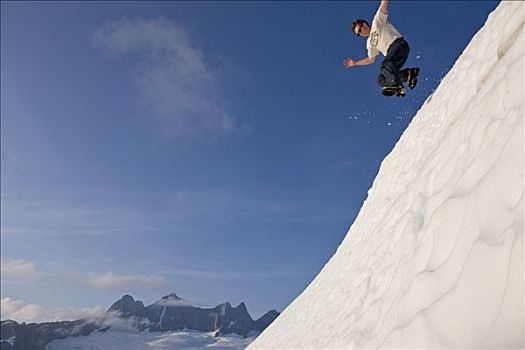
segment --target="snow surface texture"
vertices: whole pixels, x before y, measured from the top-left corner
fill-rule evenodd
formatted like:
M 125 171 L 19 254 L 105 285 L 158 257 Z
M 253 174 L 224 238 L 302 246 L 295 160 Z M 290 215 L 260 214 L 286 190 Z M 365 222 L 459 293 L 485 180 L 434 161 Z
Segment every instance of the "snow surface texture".
M 524 261 L 523 256 L 524 194 L 524 42 L 525 2 L 502 2 L 475 36 L 433 95 L 428 98 L 393 150 L 385 159 L 358 217 L 335 254 L 306 290 L 250 345 L 248 349 L 403 348 L 524 348 Z
M 233 335 L 229 336 L 214 337 L 213 333 L 205 333 L 194 331 L 166 332 L 164 333 L 156 332 L 152 333 L 148 332 L 141 332 L 126 330 L 111 330 L 104 332 L 95 331 L 90 336 L 71 337 L 61 340 L 56 340 L 52 342 L 47 346 L 47 350 L 69 350 L 73 349 L 80 350 L 172 350 L 239 350 L 244 349 L 254 339 L 249 337 L 245 338 Z

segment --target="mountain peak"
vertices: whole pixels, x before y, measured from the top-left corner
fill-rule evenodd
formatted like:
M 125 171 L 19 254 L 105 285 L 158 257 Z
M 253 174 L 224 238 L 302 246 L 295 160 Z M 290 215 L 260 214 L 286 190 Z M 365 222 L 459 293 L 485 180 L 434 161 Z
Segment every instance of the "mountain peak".
M 132 301 L 130 302 L 135 302 L 134 298 L 131 295 L 127 294 L 125 295 L 123 295 L 121 299 L 121 300 Z
M 120 299 L 115 302 L 111 306 L 106 312 L 117 312 L 124 316 L 140 315 L 144 308 L 142 301 L 135 301 L 131 295 L 126 294 Z
M 175 301 L 173 300 L 179 301 L 184 300 L 178 296 L 177 295 L 175 292 L 173 292 L 167 295 L 162 297 L 161 300 L 170 301 Z
M 249 312 L 247 310 L 247 308 L 244 302 L 241 302 L 236 308 L 237 310 L 245 312 Z

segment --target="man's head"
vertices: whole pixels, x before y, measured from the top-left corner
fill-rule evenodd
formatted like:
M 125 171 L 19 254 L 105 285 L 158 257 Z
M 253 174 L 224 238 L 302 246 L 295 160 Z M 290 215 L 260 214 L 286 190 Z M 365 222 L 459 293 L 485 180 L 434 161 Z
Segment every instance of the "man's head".
M 361 36 L 368 37 L 370 33 L 370 27 L 367 21 L 363 19 L 358 19 L 354 21 L 352 26 L 352 30 L 356 35 Z

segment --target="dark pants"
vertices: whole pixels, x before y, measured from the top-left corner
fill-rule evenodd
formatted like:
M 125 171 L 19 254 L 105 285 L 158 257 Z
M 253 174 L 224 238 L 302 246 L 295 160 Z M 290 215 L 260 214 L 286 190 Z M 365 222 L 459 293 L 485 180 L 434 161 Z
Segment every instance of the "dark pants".
M 378 78 L 378 84 L 383 87 L 403 84 L 400 77 L 399 73 L 403 65 L 406 61 L 408 57 L 409 53 L 409 47 L 407 42 L 402 38 L 398 38 L 391 44 L 387 52 L 387 55 L 383 61 L 381 65 L 381 73 Z

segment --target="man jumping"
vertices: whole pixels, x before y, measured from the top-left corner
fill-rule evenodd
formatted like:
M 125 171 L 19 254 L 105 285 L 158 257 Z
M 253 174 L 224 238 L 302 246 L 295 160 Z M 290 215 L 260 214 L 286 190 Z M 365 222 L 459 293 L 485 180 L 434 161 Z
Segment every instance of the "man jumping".
M 352 31 L 359 36 L 368 37 L 367 42 L 368 57 L 357 61 L 347 57 L 342 64 L 347 68 L 353 67 L 357 65 L 368 65 L 375 62 L 375 57 L 381 52 L 385 57 L 381 65 L 381 73 L 378 78 L 378 83 L 382 88 L 383 95 L 388 96 L 396 95 L 399 96 L 405 96 L 405 90 L 403 85 L 403 81 L 407 82 L 411 90 L 417 85 L 417 76 L 419 72 L 419 68 L 408 68 L 401 70 L 408 57 L 409 51 L 409 46 L 397 29 L 393 25 L 387 21 L 388 13 L 388 0 L 381 0 L 380 6 L 373 19 L 371 28 L 366 20 L 358 19 L 353 22 Z

